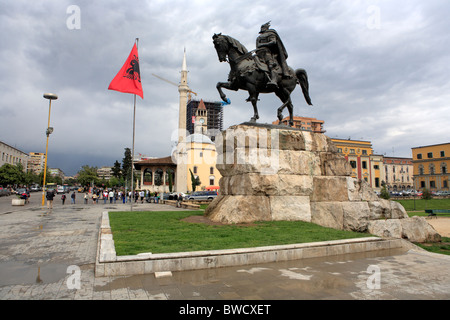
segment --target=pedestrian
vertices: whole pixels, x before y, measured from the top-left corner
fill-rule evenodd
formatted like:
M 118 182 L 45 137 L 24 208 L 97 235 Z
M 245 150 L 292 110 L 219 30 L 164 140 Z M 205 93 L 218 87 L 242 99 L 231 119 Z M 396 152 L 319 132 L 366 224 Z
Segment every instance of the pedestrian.
M 181 208 L 179 207 L 181 207 L 181 203 L 183 199 L 182 195 L 180 194 L 182 193 L 178 194 L 177 199 L 177 207 Z
M 144 197 L 145 195 L 145 193 L 142 189 L 139 193 L 140 197 L 141 203 L 142 205 Z
M 48 209 L 52 209 L 53 201 L 55 194 L 53 190 L 48 190 L 46 195 L 47 201 L 47 207 Z
M 64 193 L 61 197 L 62 203 L 63 206 L 65 203 L 66 196 Z
M 98 203 L 97 202 L 98 197 L 96 193 L 94 193 L 92 197 L 93 203 L 94 204 Z
M 108 193 L 105 189 L 102 195 L 103 195 L 104 204 L 106 204 L 106 202 L 108 197 Z
M 89 198 L 87 191 L 84 196 L 84 204 L 88 204 L 88 200 Z
M 109 195 L 110 204 L 114 203 L 113 202 L 114 196 L 114 191 L 112 190 L 110 190 Z
M 75 204 L 75 200 L 76 196 L 75 191 L 71 194 L 71 203 L 74 204 Z

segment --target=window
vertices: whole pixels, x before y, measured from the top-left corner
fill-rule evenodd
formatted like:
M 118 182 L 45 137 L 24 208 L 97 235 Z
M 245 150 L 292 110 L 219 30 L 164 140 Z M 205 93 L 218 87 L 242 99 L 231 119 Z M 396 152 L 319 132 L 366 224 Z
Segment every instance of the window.
M 422 181 L 420 182 L 421 188 L 425 188 L 426 187 L 425 182 L 426 181 Z
M 356 161 L 352 160 L 351 162 L 350 160 L 350 164 L 352 168 L 356 168 Z
M 377 188 L 381 187 L 380 186 L 379 178 L 375 178 L 375 187 Z
M 424 168 L 421 164 L 418 169 L 419 169 L 419 175 L 424 175 Z
M 355 149 L 350 149 L 350 154 L 355 154 Z
M 215 184 L 215 177 L 214 176 L 210 176 L 209 178 L 210 186 L 214 186 Z
M 445 152 L 444 151 L 440 151 L 440 155 L 441 157 L 445 157 Z
M 362 161 L 362 167 L 363 169 L 367 169 L 367 162 L 366 161 Z
M 193 170 L 194 168 L 193 173 L 196 174 L 197 174 L 197 168 L 198 170 L 197 166 L 194 166 Z
M 422 154 L 417 154 L 417 159 L 422 159 Z
M 367 150 L 362 150 L 362 154 L 365 155 L 367 155 Z
M 338 148 L 338 153 L 342 153 L 342 148 Z
M 435 174 L 435 168 L 434 164 L 430 164 L 429 169 L 431 175 Z
M 428 159 L 429 158 L 433 158 L 433 154 L 434 153 L 430 152 L 428 153 L 427 154 Z
M 446 174 L 447 172 L 447 167 L 445 163 L 442 163 L 441 166 L 441 172 L 442 174 Z
M 374 169 L 377 170 L 379 170 L 379 165 L 374 165 Z
M 153 174 L 151 170 L 152 169 L 146 169 L 144 170 L 143 181 L 144 185 L 151 185 L 153 181 L 152 182 Z
M 214 173 L 214 167 L 210 167 L 210 174 L 213 175 Z
M 436 186 L 435 185 L 435 181 L 431 180 L 433 181 L 430 181 L 430 188 L 435 188 Z

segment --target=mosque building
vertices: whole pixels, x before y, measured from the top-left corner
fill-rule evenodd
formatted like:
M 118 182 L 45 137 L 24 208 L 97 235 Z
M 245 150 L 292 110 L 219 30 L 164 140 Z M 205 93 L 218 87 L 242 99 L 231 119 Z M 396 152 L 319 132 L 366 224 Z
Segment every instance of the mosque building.
M 181 80 L 178 87 L 179 95 L 179 113 L 178 136 L 177 144 L 170 156 L 159 158 L 151 158 L 134 162 L 135 169 L 140 171 L 140 177 L 137 182 L 136 189 L 162 193 L 177 192 L 187 193 L 193 191 L 192 178 L 199 178 L 200 184 L 195 190 L 218 190 L 221 175 L 216 168 L 216 148 L 209 133 L 211 128 L 222 131 L 222 111 L 219 103 L 204 102 L 203 100 L 198 101 L 188 100 L 188 95 L 191 91 L 187 81 L 187 74 L 186 53 L 184 53 L 181 74 Z

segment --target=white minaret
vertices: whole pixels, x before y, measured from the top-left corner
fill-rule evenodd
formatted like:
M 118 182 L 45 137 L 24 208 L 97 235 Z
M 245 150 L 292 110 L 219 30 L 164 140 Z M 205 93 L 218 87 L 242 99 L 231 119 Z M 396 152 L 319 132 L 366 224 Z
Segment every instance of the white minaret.
M 186 130 L 186 117 L 187 101 L 188 93 L 190 90 L 187 83 L 187 75 L 186 52 L 184 49 L 183 63 L 182 61 L 181 79 L 180 83 L 178 87 L 179 95 L 179 120 L 178 133 L 177 156 L 177 164 L 176 181 L 175 185 L 176 189 L 176 192 L 180 192 L 187 193 L 187 162 L 186 139 L 187 135 Z

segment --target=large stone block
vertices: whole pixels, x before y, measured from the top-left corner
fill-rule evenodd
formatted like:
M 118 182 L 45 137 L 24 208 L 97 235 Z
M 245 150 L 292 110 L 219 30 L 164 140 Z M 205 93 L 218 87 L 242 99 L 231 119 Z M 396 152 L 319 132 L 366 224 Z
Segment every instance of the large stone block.
M 378 201 L 369 201 L 368 203 L 370 211 L 370 220 L 386 219 L 391 217 L 391 205 L 389 200 L 381 199 L 376 200 Z
M 368 224 L 370 220 L 370 211 L 369 206 L 367 202 L 343 202 L 342 205 L 344 221 L 343 222 L 343 229 L 348 230 L 359 232 L 364 232 L 367 230 Z
M 409 217 L 406 211 L 403 206 L 399 203 L 395 201 L 389 201 L 391 209 L 391 214 L 389 218 L 394 219 L 404 219 Z
M 311 222 L 322 226 L 337 229 L 343 229 L 344 215 L 341 202 L 311 202 Z
M 402 225 L 399 219 L 390 219 L 386 220 L 378 220 L 370 221 L 368 225 L 368 229 L 367 231 L 371 234 L 382 237 L 391 238 L 402 238 Z
M 326 176 L 350 176 L 352 171 L 351 167 L 348 162 L 341 154 L 330 152 L 320 152 L 320 163 L 321 175 Z
M 317 176 L 321 176 L 321 159 L 318 152 L 300 151 L 284 150 L 280 150 L 278 156 L 279 154 L 278 167 L 278 173 L 287 174 Z
M 240 196 L 242 195 L 231 196 L 227 195 L 213 201 L 211 209 L 209 208 L 205 211 L 205 215 L 209 217 L 213 221 L 229 224 L 246 223 L 258 221 L 270 221 L 271 219 L 269 198 L 265 196 Z
M 311 222 L 311 212 L 310 201 L 308 196 L 271 196 L 270 199 L 270 208 L 271 212 L 272 220 L 279 221 L 298 221 L 298 220 L 302 221 Z
M 402 226 L 402 238 L 406 239 L 412 242 L 416 242 L 420 243 L 427 242 L 437 242 L 441 241 L 441 237 L 431 225 L 426 221 L 424 217 L 415 216 L 413 217 L 399 220 Z
M 320 177 L 314 177 L 313 182 L 313 192 L 311 197 L 311 201 L 317 202 L 326 201 L 349 201 L 349 192 L 347 188 L 347 177 L 326 177 L 322 176 Z
M 349 199 L 351 201 L 375 201 L 379 200 L 379 198 L 370 186 L 365 180 L 359 180 L 349 177 L 347 179 L 348 186 L 347 184 Z

